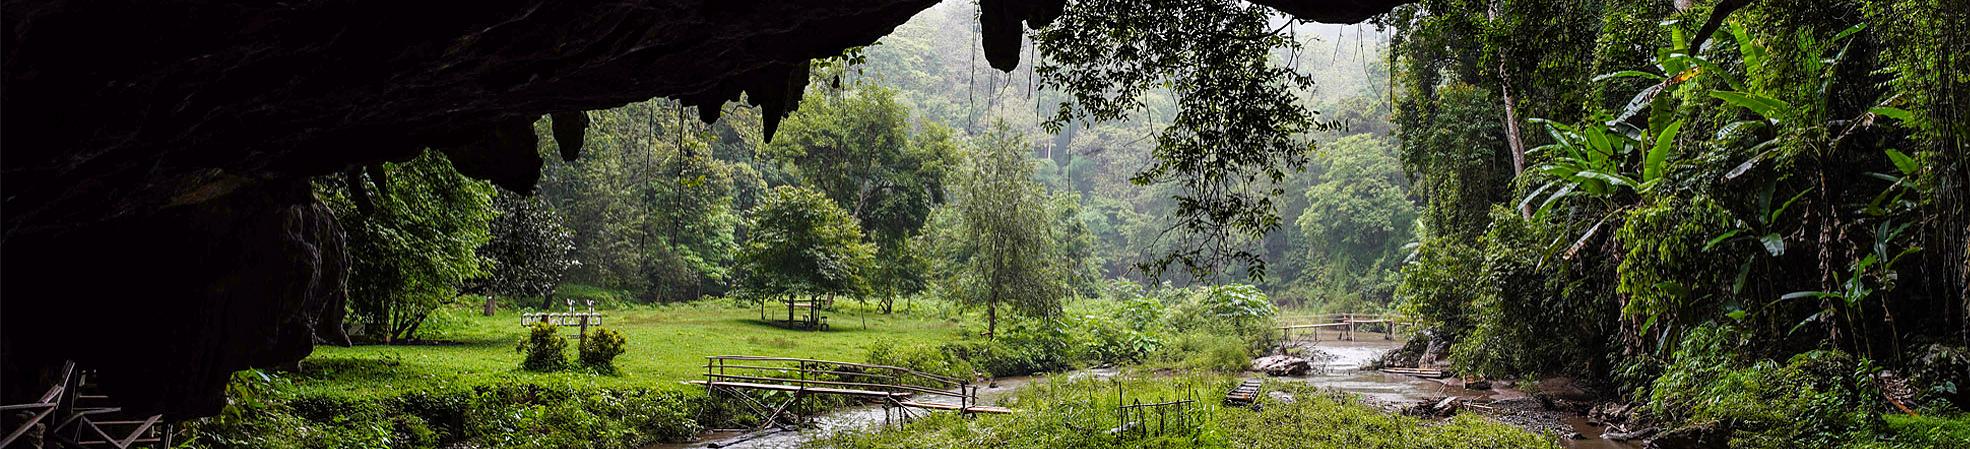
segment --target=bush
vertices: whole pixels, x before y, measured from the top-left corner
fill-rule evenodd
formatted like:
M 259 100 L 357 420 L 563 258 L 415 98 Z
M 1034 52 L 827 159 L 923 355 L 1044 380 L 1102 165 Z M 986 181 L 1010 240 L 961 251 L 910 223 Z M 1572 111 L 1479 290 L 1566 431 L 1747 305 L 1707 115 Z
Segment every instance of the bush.
M 959 344 L 960 342 L 948 343 L 944 345 L 921 345 L 899 346 L 885 340 L 881 340 L 872 345 L 866 360 L 872 364 L 902 367 L 933 374 L 951 377 L 970 378 L 976 370 L 969 361 L 956 357 L 951 353 L 943 350 L 943 346 Z
M 467 431 L 474 446 L 492 448 L 634 448 L 657 442 L 680 442 L 694 437 L 703 428 L 691 417 L 699 415 L 703 403 L 678 392 L 664 392 L 641 389 L 601 389 L 549 384 L 500 384 L 477 388 L 468 410 Z
M 617 374 L 613 360 L 625 351 L 626 339 L 620 332 L 605 328 L 595 328 L 582 341 L 578 349 L 578 358 L 581 365 L 598 373 L 609 374 Z
M 1025 375 L 1070 369 L 1078 359 L 1069 355 L 1081 352 L 1058 326 L 1022 326 L 1011 326 L 1004 335 L 995 340 L 961 340 L 932 345 L 898 346 L 886 341 L 878 341 L 870 350 L 867 361 L 873 364 L 896 366 L 944 376 L 967 379 L 983 373 L 998 377 Z
M 1200 333 L 1186 333 L 1177 336 L 1166 346 L 1153 357 L 1158 367 L 1225 373 L 1236 373 L 1244 371 L 1249 365 L 1252 357 L 1244 341 L 1235 336 Z
M 520 368 L 531 371 L 547 372 L 565 369 L 568 364 L 564 353 L 567 343 L 561 335 L 558 326 L 546 323 L 535 323 L 530 326 L 528 338 L 521 342 L 517 350 L 526 354 Z
M 1811 351 L 1793 356 L 1784 365 L 1771 360 L 1747 360 L 1741 357 L 1745 334 L 1725 326 L 1708 325 L 1698 328 L 1683 340 L 1663 375 L 1653 383 L 1649 413 L 1675 424 L 1689 426 L 1703 425 L 1725 430 L 1732 448 L 1838 447 L 1865 444 L 1891 428 L 1876 413 L 1881 403 L 1880 393 L 1872 383 L 1875 368 L 1865 360 L 1857 360 L 1843 352 L 1830 350 Z M 1950 434 L 1948 422 L 1905 423 L 1911 435 L 1882 435 L 1889 440 L 1945 437 Z
M 1238 336 L 1245 342 L 1251 350 L 1257 351 L 1273 346 L 1275 333 L 1273 326 L 1277 309 L 1266 295 L 1254 286 L 1241 284 L 1208 287 L 1191 294 L 1187 301 L 1177 306 L 1171 313 L 1169 319 L 1172 328 L 1179 332 L 1207 332 Z

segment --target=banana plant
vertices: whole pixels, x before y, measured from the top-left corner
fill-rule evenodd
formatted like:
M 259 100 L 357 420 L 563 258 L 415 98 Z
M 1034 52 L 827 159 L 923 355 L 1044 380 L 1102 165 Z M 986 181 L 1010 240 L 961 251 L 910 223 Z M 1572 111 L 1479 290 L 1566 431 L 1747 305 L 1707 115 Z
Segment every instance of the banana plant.
M 1544 119 L 1532 119 L 1544 127 L 1554 142 L 1533 149 L 1528 154 L 1549 156 L 1535 171 L 1554 178 L 1533 191 L 1518 204 L 1521 209 L 1536 201 L 1540 204 L 1533 215 L 1542 217 L 1561 200 L 1574 197 L 1611 198 L 1627 193 L 1643 194 L 1656 189 L 1666 175 L 1668 158 L 1673 149 L 1673 143 L 1683 124 L 1681 119 L 1644 133 L 1634 134 L 1622 131 L 1627 125 L 1612 121 L 1592 120 L 1590 124 L 1577 127 Z M 1640 164 L 1631 162 L 1639 151 Z
M 1902 211 L 1914 209 L 1918 206 L 1912 198 L 1919 198 L 1930 189 L 1930 185 L 1920 182 L 1919 174 L 1923 169 L 1923 163 L 1912 157 L 1895 149 L 1887 149 L 1883 151 L 1899 172 L 1895 174 L 1868 172 L 1867 176 L 1891 183 L 1861 209 L 1861 213 L 1875 217 L 1883 217 Z
M 1732 122 L 1721 128 L 1716 136 L 1721 139 L 1733 134 L 1764 128 L 1780 130 L 1774 137 L 1754 145 L 1751 150 L 1754 156 L 1726 173 L 1726 179 L 1733 179 L 1748 171 L 1780 148 L 1778 144 L 1784 134 L 1815 126 L 1821 126 L 1832 84 L 1837 77 L 1835 71 L 1848 54 L 1853 42 L 1848 39 L 1866 28 L 1864 23 L 1851 26 L 1835 34 L 1816 57 L 1800 58 L 1801 71 L 1817 77 L 1814 94 L 1808 96 L 1814 104 L 1796 105 L 1763 92 L 1763 85 L 1755 78 L 1756 74 L 1777 72 L 1776 68 L 1768 65 L 1783 63 L 1770 58 L 1768 49 L 1753 36 L 1743 24 L 1732 21 L 1729 30 L 1738 47 L 1745 73 L 1753 78 L 1741 80 L 1722 70 L 1713 70 L 1731 89 L 1710 91 L 1709 96 L 1756 114 L 1759 119 Z M 1870 110 L 1853 123 L 1871 123 L 1876 116 L 1896 117 L 1897 112 L 1907 112 L 1884 105 Z M 1801 34 L 1801 49 L 1812 49 L 1822 46 L 1808 34 Z M 1691 57 L 1697 62 L 1703 58 Z
M 1848 273 L 1835 273 L 1838 289 L 1822 291 L 1799 291 L 1783 295 L 1774 303 L 1803 298 L 1823 299 L 1825 306 L 1839 305 L 1851 309 L 1856 308 L 1878 291 L 1892 288 L 1896 277 L 1894 267 L 1903 258 L 1920 252 L 1922 248 L 1917 246 L 1897 247 L 1892 244 L 1905 233 L 1910 224 L 1884 220 L 1875 226 L 1875 242 L 1870 247 L 1870 252 L 1852 265 Z M 1828 306 L 1794 325 L 1790 332 L 1794 332 L 1812 322 L 1838 313 Z
M 1662 95 L 1703 73 L 1726 73 L 1717 65 L 1696 55 L 1689 47 L 1690 39 L 1687 32 L 1677 20 L 1668 20 L 1661 24 L 1669 33 L 1670 38 L 1669 45 L 1656 49 L 1654 65 L 1656 72 L 1641 70 L 1622 70 L 1596 76 L 1591 80 L 1596 83 L 1625 78 L 1638 78 L 1659 82 L 1640 91 L 1627 103 L 1621 114 L 1614 118 L 1612 122 L 1625 122 L 1645 109 L 1651 110 L 1650 122 L 1660 122 L 1674 106 L 1665 103 L 1668 97 Z M 1726 81 L 1737 85 L 1735 80 L 1727 77 Z

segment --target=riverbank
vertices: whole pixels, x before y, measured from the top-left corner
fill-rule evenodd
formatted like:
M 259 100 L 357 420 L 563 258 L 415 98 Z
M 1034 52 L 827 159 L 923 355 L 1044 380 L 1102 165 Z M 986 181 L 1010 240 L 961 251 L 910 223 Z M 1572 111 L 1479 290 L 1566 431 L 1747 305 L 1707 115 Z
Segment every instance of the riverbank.
M 1532 385 L 1520 385 L 1512 381 L 1490 381 L 1480 389 L 1454 377 L 1435 379 L 1381 372 L 1366 368 L 1389 352 L 1399 350 L 1404 341 L 1368 338 L 1346 341 L 1329 336 L 1323 340 L 1297 343 L 1292 349 L 1319 363 L 1307 376 L 1273 378 L 1279 381 L 1304 383 L 1328 391 L 1343 392 L 1359 396 L 1359 402 L 1387 412 L 1438 417 L 1467 412 L 1534 433 L 1551 436 L 1563 447 L 1571 449 L 1633 449 L 1641 447 L 1640 441 L 1604 439 L 1605 426 L 1586 417 L 1596 398 L 1563 378 L 1549 378 Z
M 1356 400 L 1354 395 L 1326 391 L 1302 382 L 1271 382 L 1259 408 L 1219 406 L 1221 395 L 1240 380 L 1239 376 L 1168 373 L 1163 371 L 1132 371 L 1113 377 L 1062 375 L 1049 376 L 1011 394 L 1002 404 L 1017 410 L 1012 414 L 964 418 L 951 414 L 937 414 L 901 425 L 840 432 L 812 441 L 807 447 L 833 449 L 940 448 L 982 447 L 1003 448 L 1213 448 L 1232 447 L 1261 449 L 1315 447 L 1386 448 L 1435 447 L 1558 448 L 1553 439 L 1467 414 L 1439 422 L 1389 413 Z M 1116 409 L 1123 404 L 1158 403 L 1188 399 L 1196 401 L 1123 418 Z
M 1294 408 L 1299 401 L 1316 401 L 1321 412 L 1351 417 L 1342 422 L 1381 422 L 1406 434 L 1416 430 L 1403 427 L 1444 425 L 1489 434 L 1512 435 L 1500 426 L 1518 429 L 1523 435 L 1567 449 L 1635 449 L 1638 442 L 1600 439 L 1606 428 L 1584 418 L 1588 396 L 1565 385 L 1542 383 L 1531 394 L 1506 381 L 1487 389 L 1472 389 L 1453 379 L 1426 379 L 1361 369 L 1364 365 L 1401 346 L 1401 342 L 1376 339 L 1342 341 L 1331 339 L 1303 348 L 1319 364 L 1307 376 L 1271 377 L 1249 372 L 1236 375 L 1201 375 L 1163 369 L 1087 369 L 1042 376 L 1000 379 L 995 387 L 980 391 L 984 404 L 1036 407 L 1039 411 L 1020 409 L 1017 414 L 1038 413 L 1060 419 L 1085 421 L 1072 426 L 1079 430 L 1123 428 L 1122 424 L 1095 418 L 1099 408 L 1064 410 L 1049 401 L 1076 400 L 1089 404 L 1113 400 L 1111 393 L 1125 395 L 1127 401 L 1155 402 L 1173 397 L 1200 398 L 1196 406 L 1212 408 L 1196 418 L 1229 421 L 1251 419 L 1240 414 L 1266 414 L 1240 408 L 1226 409 L 1215 404 L 1225 388 L 1238 379 L 1258 377 L 1269 379 L 1265 406 Z M 896 424 L 877 406 L 858 406 L 822 413 L 801 430 L 775 429 L 746 433 L 712 432 L 691 443 L 651 445 L 645 449 L 729 448 L 742 449 L 788 449 L 814 446 L 830 448 L 935 447 L 944 432 L 969 433 L 979 429 L 954 429 L 943 412 L 923 420 L 929 423 Z M 1160 441 L 1168 447 L 1217 447 L 1221 444 L 1259 442 L 1206 436 L 1223 431 L 1221 423 L 1188 430 L 1175 441 Z M 1456 397 L 1466 413 L 1442 418 L 1402 416 L 1418 403 L 1435 403 L 1446 397 Z M 1333 425 L 1331 420 L 1292 423 L 1300 434 Z M 1032 447 L 1101 447 L 1101 440 L 1052 441 L 1066 446 L 1036 446 Z M 1534 394 L 1564 401 L 1566 409 L 1544 407 Z M 1025 420 L 1035 419 L 977 416 L 970 421 Z M 1143 442 L 1116 437 L 1114 443 L 1134 448 Z M 982 423 L 983 429 L 1025 425 Z M 993 441 L 1015 448 L 1032 442 Z M 1081 392 L 1079 397 L 1057 398 L 1067 392 Z M 1355 430 L 1325 428 L 1327 432 L 1351 433 Z M 1409 435 L 1420 442 L 1430 437 Z

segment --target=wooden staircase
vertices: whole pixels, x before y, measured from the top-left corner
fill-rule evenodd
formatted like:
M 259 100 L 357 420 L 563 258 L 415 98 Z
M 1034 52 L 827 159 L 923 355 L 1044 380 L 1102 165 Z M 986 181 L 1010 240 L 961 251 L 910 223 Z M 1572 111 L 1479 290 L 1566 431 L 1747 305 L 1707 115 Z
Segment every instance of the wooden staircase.
M 171 448 L 172 426 L 164 422 L 161 415 L 138 416 L 124 411 L 108 396 L 101 392 L 100 386 L 93 382 L 95 376 L 93 372 L 83 371 L 74 381 L 74 393 L 67 407 L 69 412 L 62 422 L 57 426 L 58 438 L 68 445 L 89 448 L 104 448 L 127 449 L 142 447 Z

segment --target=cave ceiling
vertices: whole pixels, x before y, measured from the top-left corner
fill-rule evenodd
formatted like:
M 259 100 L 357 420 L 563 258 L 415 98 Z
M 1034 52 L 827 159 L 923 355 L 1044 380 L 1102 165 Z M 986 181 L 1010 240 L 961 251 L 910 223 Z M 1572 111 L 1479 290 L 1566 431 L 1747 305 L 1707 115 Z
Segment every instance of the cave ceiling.
M 307 179 L 410 158 L 426 147 L 441 150 L 464 173 L 516 191 L 530 191 L 542 166 L 532 122 L 552 114 L 565 159 L 578 156 L 584 112 L 662 97 L 699 107 L 704 120 L 714 120 L 721 104 L 740 99 L 761 108 L 768 128 L 797 106 L 811 60 L 877 41 L 936 0 L 687 0 L 665 1 L 504 0 L 388 2 L 371 0 L 261 2 L 20 0 L 0 2 L 0 114 L 5 120 L 0 138 L 0 251 L 5 255 L 4 340 L 0 340 L 8 373 L 30 373 L 62 359 L 78 359 L 102 369 L 107 387 L 136 408 L 181 416 L 209 415 L 222 404 L 225 376 L 238 369 L 291 363 L 306 355 L 313 342 L 337 342 L 345 266 L 340 227 L 308 189 Z M 1069 7 L 1064 0 L 983 0 L 979 5 L 984 54 L 1001 71 L 1017 66 L 1022 31 L 1047 24 Z M 1387 11 L 1405 0 L 1252 0 L 1305 20 L 1354 23 Z M 85 315 L 97 318 L 80 325 L 50 325 L 49 317 Z

